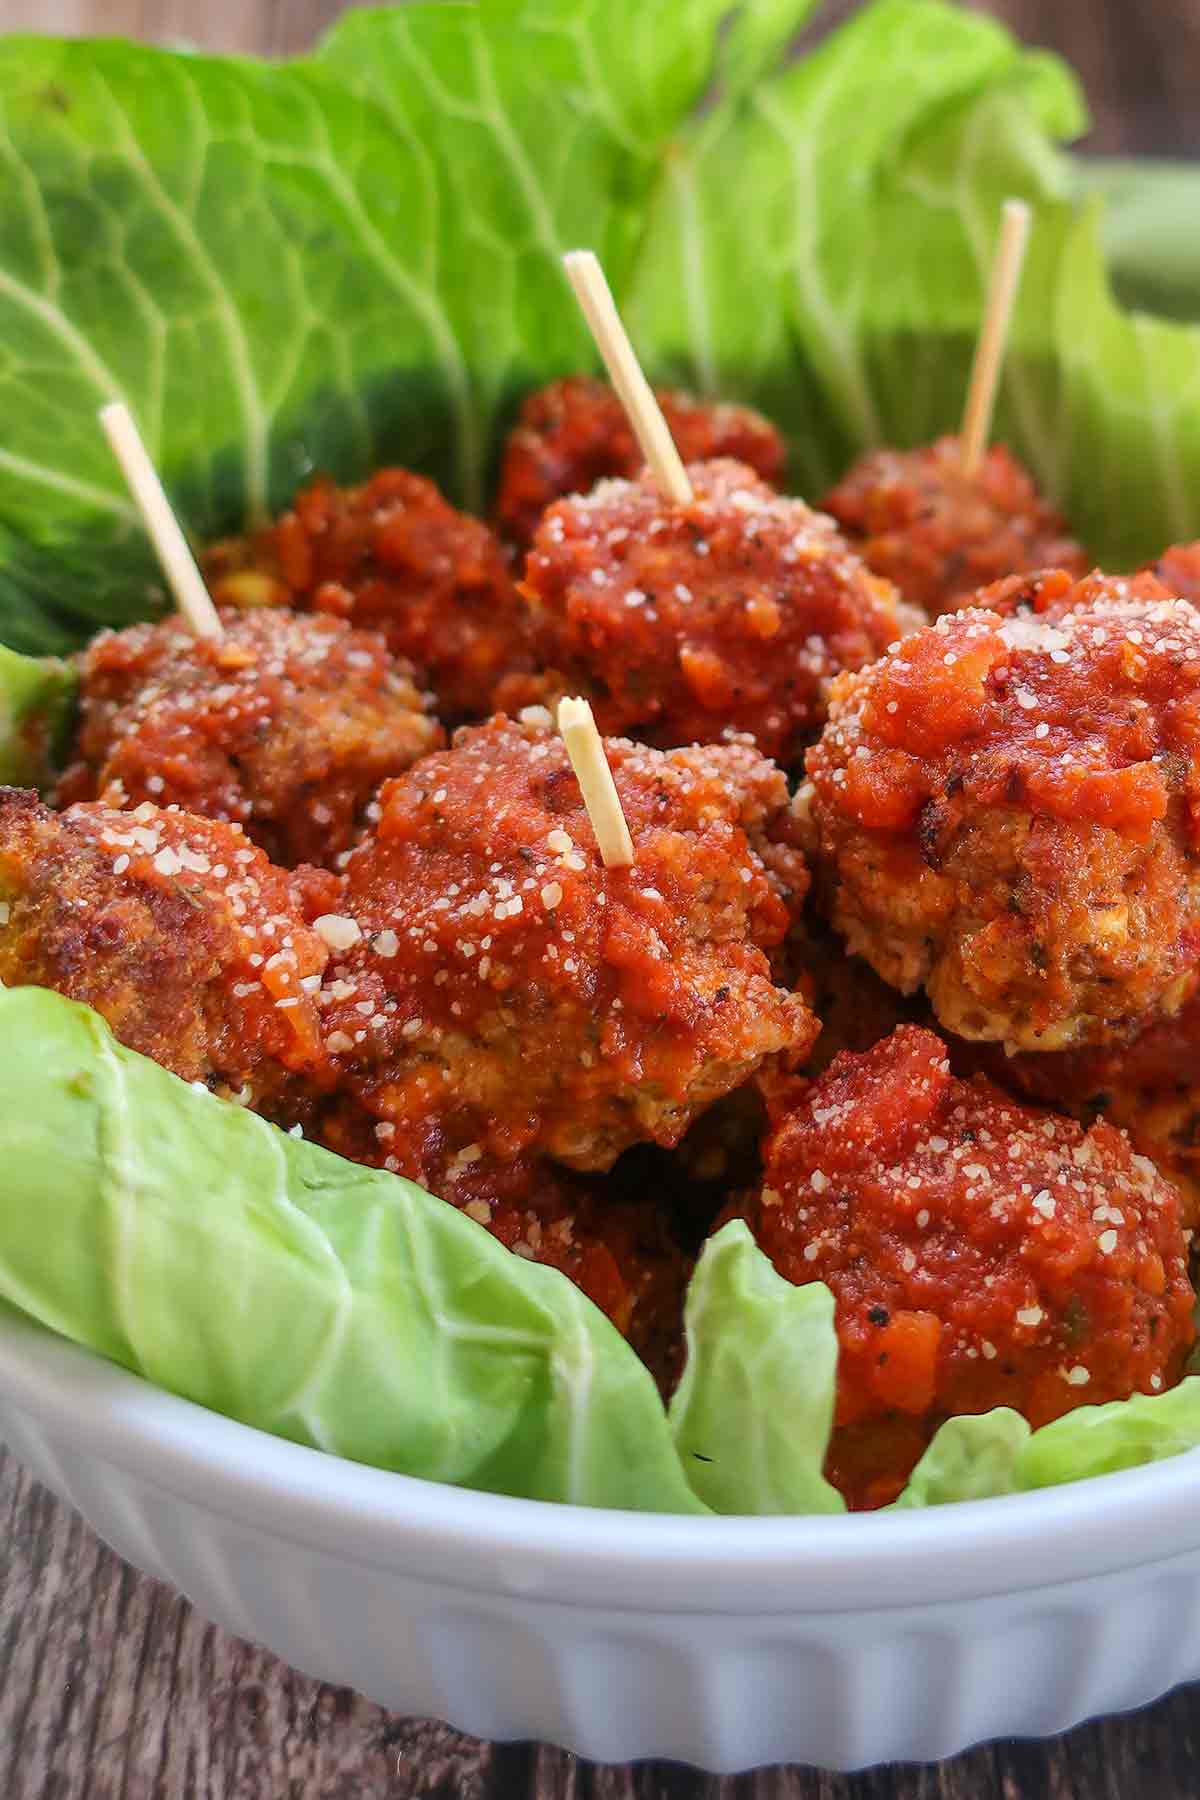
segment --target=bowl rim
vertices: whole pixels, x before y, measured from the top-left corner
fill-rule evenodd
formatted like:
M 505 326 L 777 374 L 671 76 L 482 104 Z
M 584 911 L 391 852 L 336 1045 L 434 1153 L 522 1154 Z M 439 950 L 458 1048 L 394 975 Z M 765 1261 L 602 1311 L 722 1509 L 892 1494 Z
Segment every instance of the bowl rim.
M 615 1610 L 759 1614 L 875 1611 L 1008 1595 L 1165 1561 L 1200 1547 L 1200 1451 L 1055 1488 L 931 1509 L 867 1515 L 706 1517 L 620 1511 L 508 1497 L 436 1483 L 351 1462 L 232 1420 L 158 1386 L 9 1309 L 0 1310 L 0 1399 L 29 1415 L 76 1463 L 80 1450 L 190 1504 L 297 1548 L 406 1573 L 453 1588 Z

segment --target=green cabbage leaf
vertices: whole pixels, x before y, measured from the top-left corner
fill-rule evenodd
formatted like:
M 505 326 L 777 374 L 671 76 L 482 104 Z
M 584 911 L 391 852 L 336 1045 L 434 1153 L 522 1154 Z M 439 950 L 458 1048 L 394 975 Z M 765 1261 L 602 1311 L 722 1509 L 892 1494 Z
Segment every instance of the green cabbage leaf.
M 636 1509 L 703 1512 L 682 1477 L 658 1394 L 649 1373 L 604 1316 L 560 1273 L 515 1257 L 473 1221 L 401 1178 L 351 1164 L 179 1079 L 118 1044 L 96 1013 L 42 989 L 0 989 L 0 1298 L 49 1327 L 167 1389 L 238 1420 L 319 1449 L 403 1473 L 512 1495 Z
M 1200 164 L 1117 158 L 1080 159 L 1075 166 L 1077 191 L 1083 196 L 1098 195 L 1103 201 L 1102 227 L 1104 251 L 1115 293 L 1123 306 L 1185 322 L 1200 322 L 1200 248 L 1192 224 L 1200 207 Z
M 0 644 L 0 784 L 43 788 L 49 786 L 66 748 L 74 713 L 77 678 L 71 665 L 55 657 L 37 658 L 24 656 Z
M 744 0 L 729 23 L 727 0 L 484 0 L 477 5 L 418 4 L 351 10 L 315 53 L 280 65 L 175 52 L 115 41 L 0 40 L 0 404 L 0 641 L 32 654 L 62 653 L 100 625 L 149 614 L 164 603 L 160 582 L 94 415 L 116 395 L 130 402 L 188 528 L 199 542 L 262 518 L 318 467 L 347 479 L 394 458 L 430 472 L 464 505 L 486 506 L 500 435 L 530 386 L 595 360 L 558 262 L 563 249 L 588 242 L 601 252 L 651 375 L 763 404 L 789 431 L 795 479 L 815 495 L 869 442 L 915 442 L 956 425 L 1002 198 L 1021 193 L 1038 209 L 997 421 L 1101 559 L 1122 567 L 1200 529 L 1200 330 L 1123 311 L 1109 293 L 1099 200 L 1059 148 L 1085 125 L 1079 91 L 1063 65 L 945 0 L 876 0 L 805 57 L 785 53 L 812 0 Z M 1144 262 L 1172 264 L 1181 232 L 1164 230 Z M 1113 208 L 1128 220 L 1153 197 L 1125 201 L 1113 180 Z
M 844 1511 L 844 1503 L 821 1473 L 832 1423 L 837 1356 L 833 1297 L 823 1282 L 796 1287 L 779 1276 L 742 1221 L 731 1221 L 707 1241 L 693 1276 L 686 1301 L 687 1364 L 669 1411 L 675 1442 L 691 1488 L 715 1511 L 726 1513 L 823 1513 Z
M 1157 1395 L 1138 1394 L 1126 1400 L 1082 1407 L 1033 1432 L 1023 1417 L 1006 1407 L 975 1417 L 953 1418 L 942 1424 L 895 1506 L 902 1509 L 1044 1488 L 1128 1469 L 1200 1448 L 1200 1376 L 1188 1376 L 1174 1388 Z

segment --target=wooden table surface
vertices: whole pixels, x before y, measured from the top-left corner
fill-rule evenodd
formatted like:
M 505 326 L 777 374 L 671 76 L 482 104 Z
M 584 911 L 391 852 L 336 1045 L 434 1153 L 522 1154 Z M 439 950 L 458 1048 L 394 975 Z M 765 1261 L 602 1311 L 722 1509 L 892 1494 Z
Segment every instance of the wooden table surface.
M 718 1780 L 662 1764 L 600 1768 L 544 1746 L 490 1746 L 433 1723 L 395 1719 L 349 1692 L 321 1686 L 202 1621 L 180 1597 L 132 1571 L 0 1451 L 0 1508 L 6 1552 L 0 1562 L 0 1797 L 7 1800 L 383 1800 L 430 1795 L 456 1800 L 782 1800 L 1187 1800 L 1200 1795 L 1200 1688 L 1186 1689 L 1139 1714 L 1086 1726 L 1051 1744 L 996 1744 L 934 1768 L 881 1770 L 847 1779 L 794 1768 Z M 1100 151 L 1200 157 L 1200 0 L 995 0 L 978 8 L 1006 18 L 1024 37 L 1067 53 L 1085 79 L 1096 119 L 1089 146 Z M 0 0 L 0 28 L 131 33 L 162 41 L 187 38 L 217 48 L 286 51 L 302 48 L 341 8 L 333 0 L 52 0 Z M 853 9 L 854 0 L 834 0 L 829 18 Z

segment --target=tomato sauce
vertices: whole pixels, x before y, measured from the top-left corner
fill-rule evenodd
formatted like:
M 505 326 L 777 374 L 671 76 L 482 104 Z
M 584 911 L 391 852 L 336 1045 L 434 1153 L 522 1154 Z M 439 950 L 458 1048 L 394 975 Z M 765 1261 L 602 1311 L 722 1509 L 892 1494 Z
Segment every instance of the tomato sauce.
M 638 476 L 644 460 L 619 399 L 606 382 L 576 375 L 557 381 L 527 397 L 506 443 L 495 510 L 497 527 L 503 537 L 520 549 L 527 548 L 548 505 L 568 495 L 585 493 L 603 478 Z M 730 457 L 752 468 L 768 485 L 777 486 L 787 457 L 783 438 L 769 421 L 748 407 L 699 400 L 681 390 L 657 389 L 655 394 L 680 455 L 686 463 Z
M 664 500 L 650 477 L 602 483 L 587 496 L 560 501 L 546 513 L 529 553 L 522 590 L 531 607 L 537 659 L 566 689 L 589 697 L 601 729 L 665 747 L 720 740 L 737 731 L 752 736 L 763 754 L 791 764 L 821 725 L 829 681 L 839 670 L 869 663 L 912 622 L 887 584 L 872 576 L 826 520 L 799 500 L 777 496 L 745 465 L 720 460 L 688 468 L 696 498 L 684 507 Z
M 1076 575 L 1084 575 L 1089 563 L 1081 547 L 1069 536 L 1064 519 L 1039 493 L 1031 477 L 1003 445 L 990 446 L 973 476 L 963 471 L 960 440 L 948 436 L 915 450 L 880 450 L 867 453 L 821 502 L 873 570 L 894 582 L 906 599 L 934 617 L 965 605 L 979 588 L 1011 573 L 1062 566 Z
M 835 1294 L 839 1354 L 836 1425 L 828 1469 L 853 1506 L 875 1506 L 895 1497 L 932 1432 L 945 1417 L 1011 1405 L 1037 1427 L 1078 1406 L 1158 1391 L 1178 1379 L 1195 1334 L 1178 1193 L 1106 1123 L 1091 1129 L 1014 1101 L 985 1079 L 955 1080 L 942 1041 L 923 1028 L 903 1026 L 865 1055 L 840 1055 L 822 1078 L 796 1094 L 774 1095 L 762 1187 L 746 1211 L 756 1238 L 781 1274 L 793 1282 L 825 1281 Z
M 324 477 L 311 483 L 277 522 L 252 537 L 215 545 L 206 559 L 206 570 L 217 602 L 243 606 L 286 605 L 316 610 L 381 633 L 393 654 L 407 659 L 435 694 L 440 715 L 452 722 L 489 713 L 493 688 L 501 674 L 523 663 L 524 612 L 517 601 L 503 548 L 484 523 L 451 507 L 432 482 L 405 469 L 384 469 L 359 487 L 340 488 Z

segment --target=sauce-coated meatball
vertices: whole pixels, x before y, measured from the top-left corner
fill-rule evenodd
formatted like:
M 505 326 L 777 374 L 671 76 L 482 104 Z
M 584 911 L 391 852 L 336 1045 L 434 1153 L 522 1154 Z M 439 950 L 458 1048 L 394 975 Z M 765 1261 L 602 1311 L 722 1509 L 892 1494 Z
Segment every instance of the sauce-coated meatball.
M 1003 1041 L 1010 1050 L 1056 1050 L 1127 1039 L 1153 1014 L 1176 1014 L 1195 985 L 1200 929 L 1200 613 L 1153 582 L 1090 577 L 1079 584 L 1060 571 L 1027 585 L 1033 604 L 1008 612 L 977 608 L 945 616 L 864 671 L 835 682 L 827 728 L 807 759 L 810 784 L 797 798 L 815 834 L 826 904 L 850 947 L 905 993 L 924 983 L 941 1024 L 963 1037 Z
M 767 953 L 783 939 L 807 880 L 800 853 L 771 835 L 787 819 L 785 779 L 742 744 L 664 753 L 616 740 L 606 747 L 637 854 L 632 869 L 604 869 L 563 744 L 549 731 L 500 719 L 459 733 L 451 749 L 432 756 L 384 788 L 379 824 L 348 860 L 340 922 L 323 924 L 336 955 L 323 989 L 326 1046 L 342 1071 L 342 1090 L 373 1117 L 390 1166 L 419 1179 L 447 1159 L 547 1155 L 580 1170 L 603 1170 L 636 1141 L 675 1144 L 699 1111 L 747 1079 L 767 1057 L 804 1054 L 817 1026 L 803 1000 L 774 985 Z
M 557 381 L 529 396 L 506 443 L 495 512 L 498 530 L 514 546 L 527 547 L 547 506 L 569 494 L 586 492 L 602 478 L 638 476 L 644 460 L 618 397 L 605 382 L 578 375 Z M 751 467 L 770 485 L 778 484 L 787 453 L 779 432 L 763 416 L 746 406 L 702 401 L 683 391 L 659 389 L 655 394 L 682 459 L 689 462 L 729 456 Z
M 1177 1192 L 1107 1123 L 1090 1128 L 1013 1101 L 985 1079 L 955 1080 L 941 1040 L 923 1029 L 905 1025 L 865 1055 L 840 1055 L 823 1077 L 794 1095 L 774 1095 L 762 1186 L 745 1211 L 756 1239 L 782 1275 L 798 1284 L 823 1280 L 835 1295 L 839 1354 L 835 1428 L 827 1470 L 853 1506 L 874 1506 L 894 1498 L 938 1424 L 947 1417 L 1012 1406 L 1037 1427 L 1077 1407 L 1161 1390 L 1179 1379 L 1195 1332 Z
M 341 488 L 323 477 L 305 488 L 281 519 L 252 538 L 214 545 L 205 566 L 218 602 L 250 606 L 287 604 L 322 611 L 383 634 L 393 654 L 407 658 L 436 696 L 438 713 L 451 722 L 486 714 L 498 676 L 522 662 L 524 614 L 516 598 L 503 549 L 485 523 L 453 508 L 430 480 L 403 469 L 385 469 L 359 487 Z
M 116 806 L 149 801 L 241 824 L 278 864 L 331 863 L 351 844 L 379 785 L 445 740 L 406 664 L 391 656 L 379 634 L 284 609 L 242 613 L 224 610 L 222 639 L 197 639 L 180 618 L 100 634 L 80 656 L 80 721 L 73 762 L 58 785 L 62 803 L 97 798 Z
M 829 681 L 838 671 L 870 662 L 913 621 L 888 584 L 871 575 L 825 517 L 799 500 L 776 495 L 744 464 L 719 461 L 689 467 L 695 498 L 685 506 L 664 500 L 651 477 L 601 483 L 589 495 L 561 501 L 546 513 L 529 554 L 522 590 L 531 605 L 538 662 L 558 675 L 562 689 L 589 697 L 601 730 L 665 747 L 718 740 L 733 731 L 751 734 L 763 753 L 790 764 L 822 724 Z
M 864 455 L 822 502 L 872 570 L 894 582 L 904 597 L 933 617 L 962 607 L 979 588 L 1009 574 L 1056 566 L 1084 575 L 1089 560 L 1069 535 L 1065 521 L 1040 495 L 1031 477 L 1001 444 L 989 447 L 973 477 L 963 471 L 960 440 L 949 436 L 916 450 L 877 450 Z

